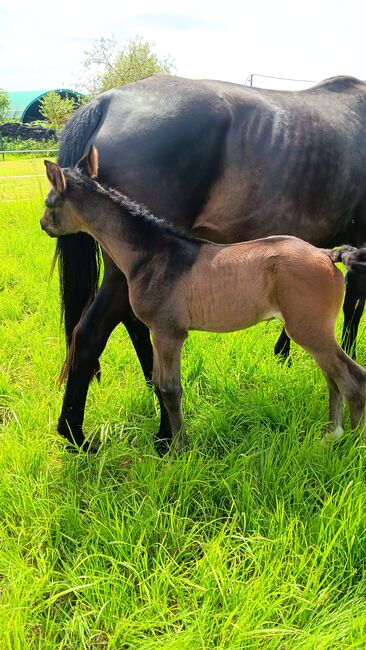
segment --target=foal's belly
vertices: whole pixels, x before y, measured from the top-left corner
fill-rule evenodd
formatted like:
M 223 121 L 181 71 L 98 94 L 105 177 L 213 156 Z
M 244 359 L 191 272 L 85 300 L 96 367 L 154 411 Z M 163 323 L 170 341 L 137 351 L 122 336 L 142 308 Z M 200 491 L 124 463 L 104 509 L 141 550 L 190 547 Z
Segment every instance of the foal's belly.
M 213 332 L 220 333 L 227 333 L 246 329 L 255 325 L 260 322 L 277 318 L 283 322 L 283 315 L 278 311 L 273 310 L 250 318 L 248 314 L 242 314 L 236 318 L 221 318 L 207 320 L 203 319 L 192 320 L 189 329 L 192 330 Z
M 190 329 L 218 332 L 229 332 L 244 329 L 274 317 L 281 317 L 276 300 L 276 296 L 274 275 L 266 261 L 266 255 L 261 253 L 263 246 L 243 243 L 229 246 L 218 246 L 208 245 L 204 247 L 188 278 L 188 309 L 190 320 Z M 268 243 L 264 250 L 268 250 Z
M 248 290 L 234 291 L 227 286 L 225 292 L 220 292 L 216 286 L 214 291 L 206 292 L 203 297 L 197 289 L 193 293 L 193 299 L 189 304 L 190 329 L 196 330 L 218 332 L 230 332 L 248 328 L 260 322 L 274 318 L 283 318 L 277 306 L 269 298 L 266 292 L 255 292 Z

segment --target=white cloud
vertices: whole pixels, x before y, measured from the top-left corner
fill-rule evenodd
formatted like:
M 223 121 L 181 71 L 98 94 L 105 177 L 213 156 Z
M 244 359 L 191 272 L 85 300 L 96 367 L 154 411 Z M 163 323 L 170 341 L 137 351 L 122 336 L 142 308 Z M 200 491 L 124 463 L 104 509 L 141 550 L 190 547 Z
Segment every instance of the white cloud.
M 30 3 L 25 0 L 18 0 L 14 8 L 0 7 L 1 38 L 0 43 L 0 86 L 10 90 L 31 89 L 66 86 L 75 87 L 85 50 L 91 48 L 95 38 L 114 36 L 121 45 L 138 34 L 154 43 L 159 54 L 168 54 L 175 60 L 178 74 L 194 77 L 222 78 L 243 83 L 250 72 L 289 77 L 316 79 L 344 73 L 366 78 L 366 63 L 363 31 L 366 20 L 366 6 L 360 0 L 351 0 L 347 4 L 339 0 L 311 0 L 302 4 L 287 0 L 254 0 L 250 3 L 233 0 L 208 2 L 188 0 L 174 2 L 163 0 L 135 0 L 130 6 L 110 0 L 83 2 L 64 0 L 63 4 L 40 0 Z

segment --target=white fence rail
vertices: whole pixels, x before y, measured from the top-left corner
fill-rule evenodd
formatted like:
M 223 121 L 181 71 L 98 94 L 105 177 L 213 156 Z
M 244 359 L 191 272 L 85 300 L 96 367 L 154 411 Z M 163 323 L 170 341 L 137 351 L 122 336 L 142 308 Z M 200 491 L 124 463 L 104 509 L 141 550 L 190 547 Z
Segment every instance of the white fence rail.
M 277 77 L 269 75 L 265 75 L 256 73 L 253 73 L 248 76 L 244 85 L 260 88 L 282 90 L 299 90 L 308 88 L 319 82 L 319 80 L 312 80 L 289 78 Z
M 48 149 L 41 149 L 35 150 L 37 149 L 16 150 L 0 150 L 0 156 L 1 154 L 3 160 L 5 160 L 5 155 L 8 154 L 24 154 L 35 153 L 33 154 L 44 153 L 49 154 L 58 152 L 59 148 L 55 149 L 52 148 Z

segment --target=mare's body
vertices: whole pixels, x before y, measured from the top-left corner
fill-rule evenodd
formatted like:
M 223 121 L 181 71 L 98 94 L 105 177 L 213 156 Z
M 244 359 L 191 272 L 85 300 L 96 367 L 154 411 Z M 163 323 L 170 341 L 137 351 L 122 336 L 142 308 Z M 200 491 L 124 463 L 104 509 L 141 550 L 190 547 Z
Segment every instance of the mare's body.
M 228 245 L 220 245 L 179 234 L 122 195 L 102 187 L 91 179 L 97 176 L 97 151 L 93 148 L 75 170 L 62 170 L 56 165 L 47 162 L 48 176 L 53 186 L 46 201 L 47 209 L 40 223 L 49 235 L 56 236 L 81 231 L 93 235 L 126 278 L 132 309 L 138 318 L 151 330 L 154 347 L 154 362 L 153 379 L 163 410 L 163 416 L 170 424 L 171 435 L 167 436 L 179 450 L 187 444 L 181 405 L 182 388 L 180 378 L 181 348 L 190 329 L 225 332 L 246 328 L 274 316 L 282 317 L 288 335 L 313 355 L 323 372 L 328 384 L 330 398 L 328 438 L 339 436 L 342 430 L 343 396 L 349 405 L 353 427 L 364 424 L 365 392 L 365 371 L 347 356 L 337 344 L 334 333 L 336 318 L 342 303 L 344 284 L 341 272 L 334 266 L 332 259 L 342 260 L 352 269 L 348 259 L 353 253 L 343 249 L 339 252 L 322 251 L 294 237 L 281 236 Z M 159 436 L 158 449 L 164 444 L 164 438 Z
M 318 246 L 329 247 L 344 243 L 359 245 L 366 241 L 366 84 L 354 78 L 336 77 L 300 93 L 256 89 L 218 81 L 195 81 L 173 77 L 156 77 L 106 92 L 77 112 L 65 130 L 59 156 L 61 166 L 73 166 L 93 142 L 98 146 L 101 160 L 99 175 L 101 181 L 148 205 L 155 214 L 196 235 L 217 242 L 235 242 L 276 234 L 296 235 Z M 58 431 L 65 434 L 71 430 L 76 437 L 81 434 L 88 384 L 99 367 L 98 359 L 116 325 L 121 322 L 126 326 L 147 380 L 152 376 L 152 352 L 148 330 L 135 316 L 131 308 L 125 276 L 109 256 L 104 254 L 104 279 L 94 301 L 97 279 L 94 241 L 85 233 L 60 239 L 59 247 L 67 339 L 71 345 L 73 328 L 78 325 L 64 374 L 68 380 Z M 356 334 L 360 308 L 355 312 L 358 297 L 363 295 L 364 280 L 351 273 L 346 296 L 346 323 L 352 323 L 352 337 Z M 277 349 L 288 346 L 283 336 Z M 90 305 L 79 322 L 83 309 L 90 300 Z

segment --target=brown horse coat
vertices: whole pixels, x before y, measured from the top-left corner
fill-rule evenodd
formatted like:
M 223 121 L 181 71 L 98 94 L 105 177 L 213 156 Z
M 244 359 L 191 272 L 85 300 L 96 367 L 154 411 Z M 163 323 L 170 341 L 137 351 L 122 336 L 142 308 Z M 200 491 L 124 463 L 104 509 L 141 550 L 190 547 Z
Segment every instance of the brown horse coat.
M 183 343 L 190 329 L 225 332 L 243 329 L 275 316 L 283 320 L 288 335 L 312 355 L 322 370 L 329 388 L 329 424 L 325 440 L 340 436 L 342 430 L 343 396 L 350 409 L 352 425 L 364 428 L 365 406 L 365 371 L 347 356 L 335 340 L 335 322 L 342 303 L 344 288 L 343 276 L 331 260 L 344 261 L 348 268 L 362 263 L 364 253 L 345 247 L 335 252 L 319 249 L 293 236 L 277 236 L 236 244 L 220 245 L 182 235 L 155 218 L 145 209 L 113 190 L 102 188 L 97 181 L 97 150 L 93 147 L 74 170 L 63 170 L 57 165 L 46 161 L 47 173 L 52 185 L 46 201 L 47 208 L 40 224 L 51 237 L 82 231 L 93 236 L 127 278 L 130 301 L 136 316 L 151 329 L 154 352 L 153 379 L 157 392 L 167 411 L 172 431 L 174 448 L 183 449 L 187 443 L 181 405 L 182 390 L 180 376 L 181 354 Z

